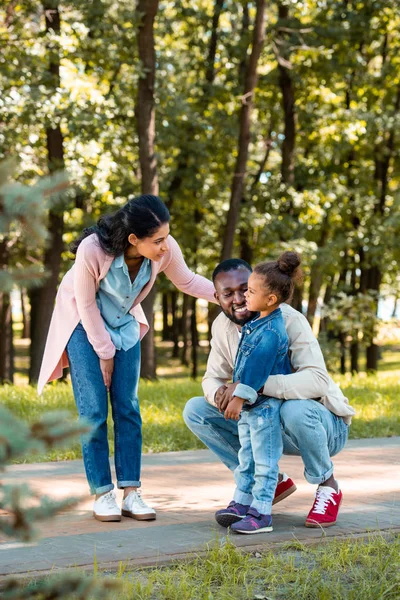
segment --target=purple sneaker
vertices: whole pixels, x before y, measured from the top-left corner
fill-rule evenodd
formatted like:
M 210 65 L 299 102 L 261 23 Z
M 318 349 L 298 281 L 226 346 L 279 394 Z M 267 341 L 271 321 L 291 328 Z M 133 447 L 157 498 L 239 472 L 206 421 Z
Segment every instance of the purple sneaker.
M 245 517 L 250 507 L 249 505 L 245 505 L 231 501 L 227 508 L 219 510 L 215 514 L 215 518 L 218 524 L 226 528 L 239 521 Z
M 272 519 L 271 515 L 265 515 L 261 514 L 254 508 L 250 507 L 245 518 L 235 523 L 231 527 L 231 531 L 236 533 L 247 534 L 253 534 L 269 532 L 273 531 L 272 523 Z

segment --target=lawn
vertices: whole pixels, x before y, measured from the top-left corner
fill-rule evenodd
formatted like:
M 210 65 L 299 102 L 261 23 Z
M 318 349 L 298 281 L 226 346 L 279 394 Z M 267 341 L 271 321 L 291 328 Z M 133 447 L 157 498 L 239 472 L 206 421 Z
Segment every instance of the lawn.
M 379 534 L 372 534 L 365 539 L 324 540 L 313 546 L 307 546 L 295 540 L 278 549 L 250 553 L 241 551 L 228 541 L 222 546 L 217 542 L 203 555 L 164 568 L 132 569 L 121 563 L 117 574 L 105 576 L 94 567 L 95 583 L 115 582 L 119 588 L 110 593 L 108 599 L 129 600 L 221 600 L 396 600 L 400 597 L 400 537 L 393 534 L 385 537 Z M 38 582 L 32 581 L 24 589 L 33 593 L 38 589 Z M 82 577 L 87 581 L 89 574 L 83 572 Z M 76 596 L 70 595 L 71 600 Z
M 379 535 L 371 535 L 365 544 L 362 540 L 331 541 L 312 547 L 295 542 L 287 545 L 282 551 L 265 551 L 253 554 L 243 553 L 230 543 L 221 548 L 216 544 L 207 554 L 188 563 L 181 563 L 172 568 L 146 571 L 134 571 L 120 576 L 123 587 L 118 599 L 155 600 L 284 600 L 288 599 L 303 600 L 397 600 L 400 596 L 400 537 L 393 536 L 387 539 Z
M 181 371 L 175 379 L 170 371 L 157 382 L 141 381 L 139 393 L 143 420 L 143 444 L 144 452 L 176 451 L 203 448 L 202 444 L 186 427 L 182 418 L 182 411 L 187 399 L 202 394 L 200 380 L 196 381 L 184 377 Z M 381 371 L 375 375 L 360 374 L 356 376 L 335 377 L 357 412 L 350 430 L 350 438 L 386 437 L 400 435 L 400 365 L 395 351 L 391 348 L 384 352 Z M 31 422 L 47 411 L 56 410 L 66 410 L 76 417 L 76 411 L 70 383 L 55 383 L 47 386 L 43 395 L 38 397 L 36 389 L 27 385 L 0 387 L 0 402 L 8 406 L 14 414 Z M 80 446 L 78 442 L 74 446 L 39 456 L 33 455 L 23 460 L 30 461 L 67 460 L 81 457 Z M 111 449 L 113 449 L 112 426 L 109 431 Z

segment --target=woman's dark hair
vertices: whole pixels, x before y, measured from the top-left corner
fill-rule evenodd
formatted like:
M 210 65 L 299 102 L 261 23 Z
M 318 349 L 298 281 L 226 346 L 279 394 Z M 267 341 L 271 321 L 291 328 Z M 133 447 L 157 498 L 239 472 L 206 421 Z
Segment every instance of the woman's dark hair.
M 279 302 L 285 302 L 291 299 L 294 290 L 295 282 L 301 279 L 302 273 L 300 268 L 301 258 L 297 253 L 291 251 L 287 251 L 280 256 L 277 261 L 264 262 L 256 265 L 253 272 L 263 277 L 265 281 L 265 285 L 271 293 L 276 294 Z
M 123 254 L 129 246 L 128 238 L 130 234 L 134 234 L 140 239 L 152 236 L 160 226 L 170 221 L 170 215 L 168 210 L 164 203 L 157 196 L 149 195 L 141 195 L 143 196 L 131 199 L 121 208 L 113 214 L 103 216 L 98 220 L 97 224 L 91 227 L 84 229 L 80 237 L 70 244 L 70 250 L 74 255 L 83 239 L 94 233 L 97 235 L 99 244 L 103 251 L 108 255 L 117 256 Z

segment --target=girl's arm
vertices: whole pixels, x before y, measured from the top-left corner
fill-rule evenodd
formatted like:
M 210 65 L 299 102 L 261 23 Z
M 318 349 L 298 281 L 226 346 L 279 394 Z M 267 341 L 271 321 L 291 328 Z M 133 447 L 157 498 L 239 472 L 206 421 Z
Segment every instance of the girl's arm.
M 169 280 L 181 291 L 197 298 L 202 298 L 210 302 L 218 303 L 214 296 L 215 289 L 213 283 L 209 280 L 202 276 L 197 274 L 190 270 L 185 261 L 178 243 L 171 235 L 168 240 L 171 255 L 171 259 L 164 271 Z

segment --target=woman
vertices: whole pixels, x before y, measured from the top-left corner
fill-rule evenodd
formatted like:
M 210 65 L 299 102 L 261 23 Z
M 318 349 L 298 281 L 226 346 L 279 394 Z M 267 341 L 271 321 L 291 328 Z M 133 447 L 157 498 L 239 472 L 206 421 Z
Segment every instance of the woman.
M 170 215 L 166 207 L 157 196 L 146 195 L 130 201 L 113 215 L 102 217 L 94 227 L 87 229 L 70 248 L 76 255 L 75 265 L 64 276 L 59 289 L 49 331 L 38 384 L 40 394 L 46 382 L 61 377 L 63 368 L 69 365 L 74 393 L 79 415 L 86 418 L 93 426 L 91 438 L 82 440 L 83 459 L 91 493 L 96 495 L 93 511 L 94 517 L 101 521 L 121 521 L 121 510 L 117 504 L 110 472 L 107 432 L 108 392 L 110 396 L 114 426 L 115 448 L 115 464 L 118 487 L 124 489 L 122 515 L 140 520 L 156 519 L 155 511 L 146 504 L 139 493 L 142 441 L 140 412 L 137 394 L 140 366 L 140 341 L 149 327 L 140 303 L 149 293 L 159 272 L 163 272 L 182 292 L 214 302 L 214 287 L 211 282 L 189 270 L 176 241 L 169 234 Z

